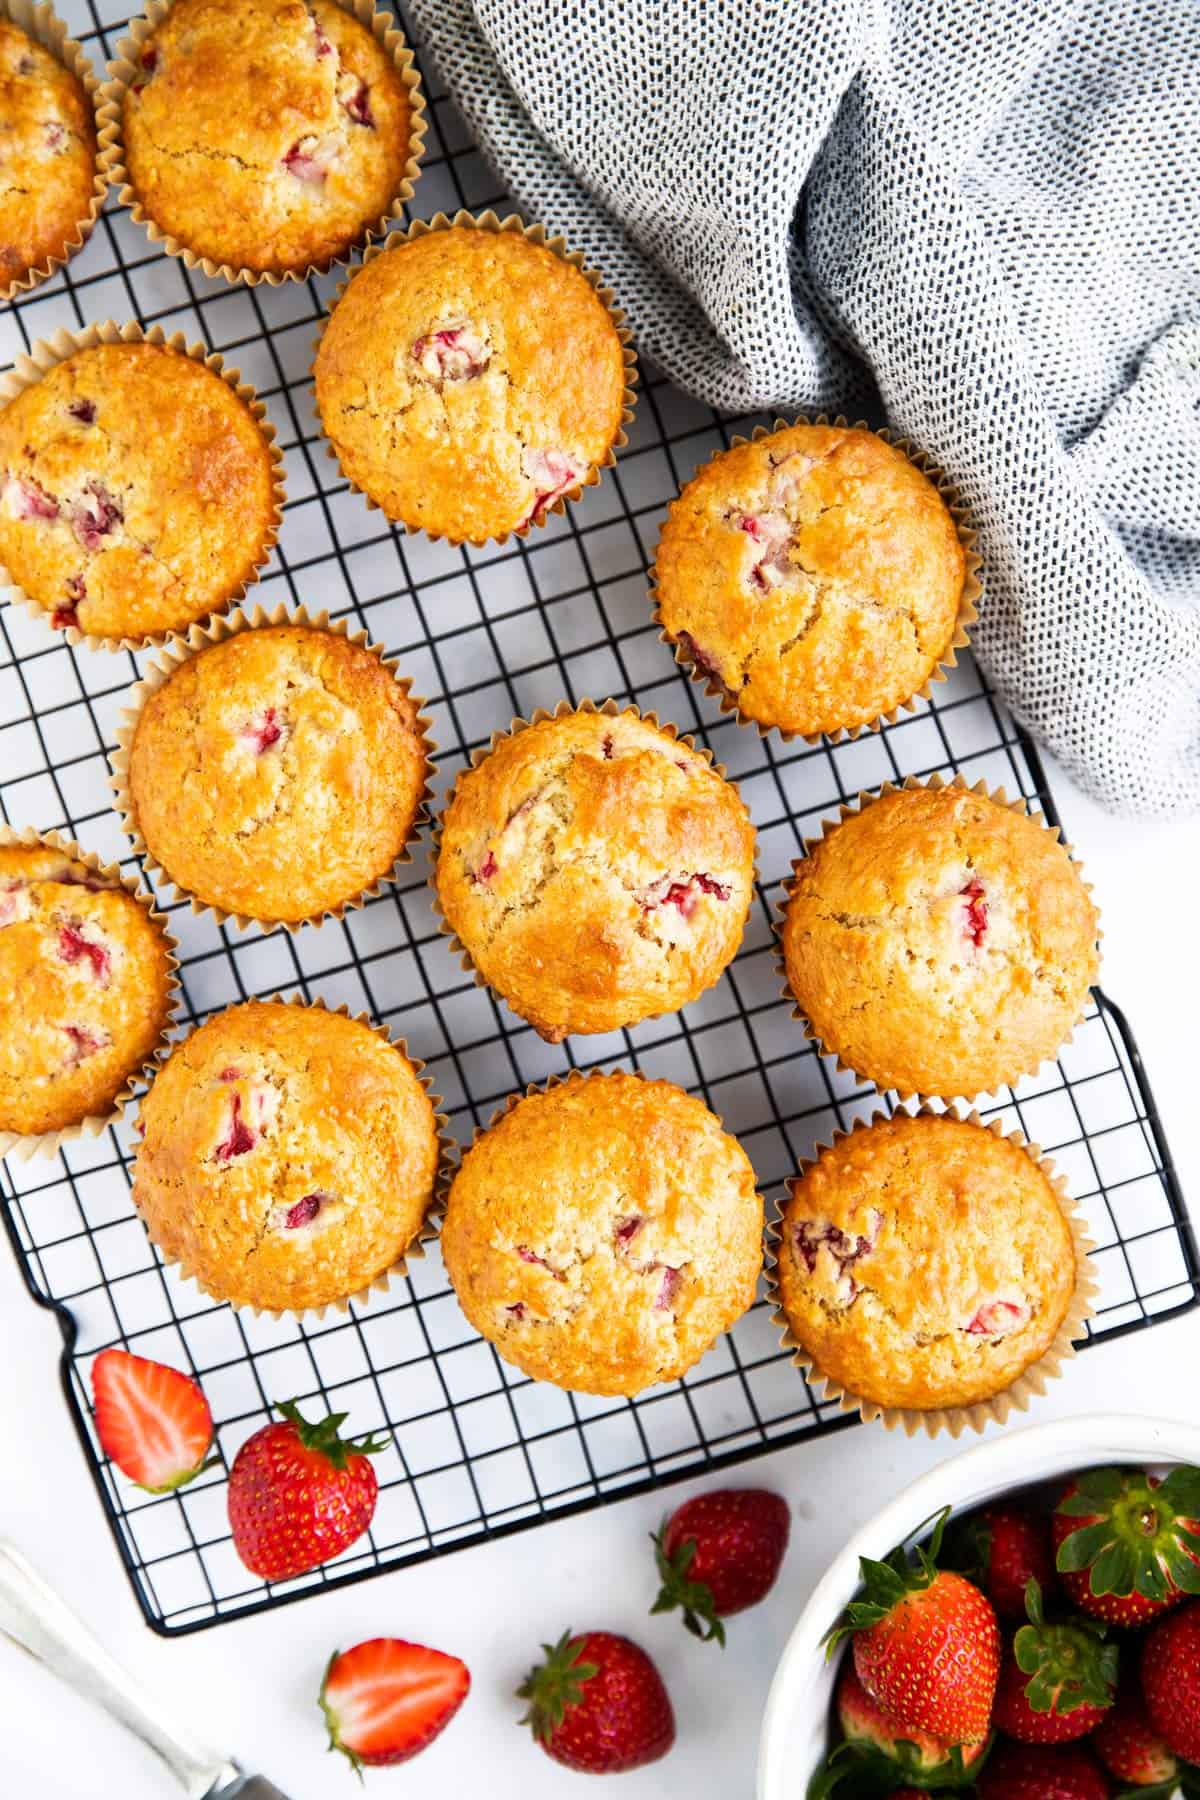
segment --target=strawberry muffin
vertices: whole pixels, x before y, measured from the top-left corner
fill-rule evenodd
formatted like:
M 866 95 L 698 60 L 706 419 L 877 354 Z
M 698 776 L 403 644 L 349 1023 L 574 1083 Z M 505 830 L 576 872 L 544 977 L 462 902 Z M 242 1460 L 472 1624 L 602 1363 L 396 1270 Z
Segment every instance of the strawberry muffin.
M 274 1002 L 248 1002 L 216 1015 L 177 1046 L 161 1069 L 141 1111 L 142 1142 L 133 1173 L 133 1198 L 153 1243 L 215 1299 L 276 1311 L 314 1309 L 361 1294 L 399 1263 L 419 1236 L 432 1200 L 440 1146 L 434 1106 L 409 1057 L 362 1022 L 313 1007 Z
M 0 16 L 0 293 L 6 294 L 77 250 L 91 220 L 96 192 L 97 147 L 93 103 L 80 77 L 7 17 Z
M 549 1042 L 573 1033 L 606 1032 L 685 1005 L 717 980 L 739 947 L 754 889 L 755 832 L 738 792 L 700 752 L 636 713 L 578 710 L 516 729 L 459 778 L 443 816 L 435 875 L 437 896 L 445 919 L 481 976 Z
M 684 1374 L 751 1305 L 761 1261 L 762 1208 L 749 1158 L 706 1106 L 670 1083 L 622 1072 L 580 1076 L 517 1100 L 474 1141 L 453 1181 L 441 1239 L 446 1268 L 467 1318 L 506 1358 L 527 1374 L 584 1393 L 631 1395 Z
M 928 1411 L 974 1406 L 1002 1394 L 1053 1347 L 1074 1300 L 1080 1276 L 1073 1233 L 1054 1185 L 1029 1150 L 975 1122 L 944 1116 L 896 1114 L 841 1138 L 794 1181 L 777 1230 L 777 1284 L 781 1318 L 819 1377 L 877 1408 Z
M 302 275 L 342 257 L 412 191 L 408 172 L 419 149 L 419 103 L 388 50 L 337 0 L 177 0 L 157 27 L 135 45 L 132 68 L 118 99 L 126 176 L 144 216 L 179 246 L 236 274 Z
M 628 392 L 623 336 L 595 286 L 577 266 L 516 230 L 491 231 L 458 224 L 392 243 L 353 276 L 324 331 L 315 365 L 316 396 L 323 426 L 347 477 L 394 521 L 457 541 L 479 542 L 528 529 L 564 496 L 574 496 L 606 460 L 618 440 Z
M 294 623 L 244 629 L 180 662 L 140 706 L 129 743 L 125 795 L 128 827 L 181 891 L 206 905 L 266 923 L 296 923 L 342 907 L 391 871 L 420 821 L 429 758 L 418 705 L 376 652 L 336 632 Z
M 77 857 L 48 845 L 0 844 L 0 1132 L 31 1136 L 55 1132 L 111 1112 L 123 1089 L 153 1056 L 171 1011 L 171 954 L 167 935 L 145 901 Z
M 727 450 L 705 465 L 671 505 L 657 550 L 655 575 L 660 620 L 683 660 L 722 689 L 744 719 L 806 737 L 864 726 L 919 693 L 949 653 L 966 611 L 967 563 L 955 520 L 933 482 L 902 453 L 868 430 L 841 426 L 797 424 Z
M 51 623 L 115 642 L 158 639 L 223 608 L 244 589 L 268 554 L 276 529 L 275 464 L 269 442 L 250 406 L 221 376 L 172 346 L 142 341 L 117 341 L 74 351 L 14 397 L 0 414 L 0 557 L 23 592 L 48 613 Z
M 781 932 L 787 983 L 822 1047 L 881 1090 L 965 1098 L 1012 1083 L 1055 1055 L 1080 1018 L 1098 971 L 1098 915 L 1071 855 L 1043 821 L 958 784 L 890 790 L 842 819 L 794 866 Z

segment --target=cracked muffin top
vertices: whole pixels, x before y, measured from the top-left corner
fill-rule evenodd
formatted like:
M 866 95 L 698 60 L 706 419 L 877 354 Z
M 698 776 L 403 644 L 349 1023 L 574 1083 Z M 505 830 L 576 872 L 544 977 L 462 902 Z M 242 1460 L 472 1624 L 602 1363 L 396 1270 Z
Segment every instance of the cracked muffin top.
M 53 624 L 110 639 L 142 639 L 181 629 L 228 604 L 244 587 L 267 552 L 275 518 L 271 448 L 248 405 L 217 373 L 170 347 L 136 342 L 103 344 L 75 352 L 14 398 L 0 413 L 0 556 L 23 591 L 49 613 Z
M 514 231 L 492 232 L 459 225 L 396 244 L 357 271 L 333 311 L 318 348 L 314 379 L 321 421 L 347 476 L 393 520 L 459 541 L 477 542 L 527 529 L 563 496 L 574 494 L 605 457 L 619 435 L 626 378 L 621 337 L 601 298 L 583 273 L 555 253 Z
M 49 846 L 0 846 L 0 1130 L 32 1135 L 64 1129 L 88 1117 L 107 1114 L 125 1085 L 153 1055 L 170 1013 L 170 959 L 165 934 L 146 906 L 116 882 Z
M 173 1050 L 142 1105 L 140 1121 L 144 1134 L 133 1172 L 133 1199 L 156 1246 L 215 1299 L 277 1311 L 322 1307 L 361 1292 L 398 1262 L 420 1231 L 433 1195 L 439 1148 L 434 1107 L 407 1056 L 363 1023 L 314 1007 L 250 1001 L 216 1015 Z
M 1098 969 L 1098 915 L 1079 872 L 1062 843 L 1043 823 L 958 785 L 888 792 L 831 830 L 798 865 L 790 886 L 781 933 L 788 983 L 822 1045 L 881 1090 L 965 1098 L 1012 1083 L 1057 1053 L 1081 1016 Z
M 581 1392 L 627 1395 L 683 1375 L 751 1305 L 762 1258 L 762 1204 L 747 1154 L 702 1102 L 668 1082 L 621 1072 L 580 1077 L 519 1100 L 467 1150 L 451 1189 L 441 1242 L 447 1271 L 468 1320 L 512 1363 L 529 1375 Z
M 51 258 L 64 259 L 90 217 L 96 176 L 95 116 L 91 99 L 77 75 L 6 17 L 0 17 L 0 291 L 47 265 Z
M 795 1338 L 822 1375 L 877 1406 L 928 1410 L 971 1405 L 1001 1393 L 1050 1348 L 1068 1311 L 1078 1277 L 1072 1232 L 1050 1178 L 1026 1150 L 971 1121 L 901 1113 L 842 1138 L 793 1183 L 779 1229 L 778 1282 L 782 1307 Z
M 705 465 L 671 505 L 656 552 L 655 574 L 662 625 L 688 661 L 727 690 L 743 718 L 807 736 L 865 725 L 912 698 L 951 649 L 966 578 L 965 556 L 953 518 L 933 483 L 900 452 L 867 430 L 821 425 L 796 425 L 726 451 Z
M 153 856 L 179 888 L 203 903 L 267 922 L 298 922 L 344 904 L 391 870 L 413 831 L 426 784 L 427 752 L 417 705 L 376 654 L 336 633 L 295 624 L 246 629 L 188 658 L 147 698 L 138 715 L 129 752 L 127 788 L 133 822 Z
M 138 201 L 149 219 L 197 256 L 255 273 L 302 273 L 311 266 L 326 267 L 380 222 L 405 185 L 413 118 L 409 96 L 392 59 L 367 28 L 335 0 L 179 0 L 138 50 L 139 69 L 122 97 L 125 165 Z
M 753 893 L 754 829 L 738 792 L 701 754 L 638 715 L 578 711 L 548 719 L 503 738 L 483 761 L 460 775 L 443 817 L 435 880 L 444 917 L 486 981 L 545 1038 L 608 1031 L 684 1005 L 716 981 L 739 947 Z

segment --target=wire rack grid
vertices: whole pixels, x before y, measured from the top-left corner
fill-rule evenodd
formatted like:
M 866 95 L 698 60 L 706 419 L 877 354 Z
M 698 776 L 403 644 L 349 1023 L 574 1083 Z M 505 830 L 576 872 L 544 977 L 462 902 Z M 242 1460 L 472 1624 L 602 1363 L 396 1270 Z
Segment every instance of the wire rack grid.
M 514 1090 L 570 1067 L 631 1066 L 698 1091 L 745 1143 L 768 1197 L 814 1145 L 880 1101 L 815 1053 L 779 995 L 770 920 L 793 855 L 838 803 L 886 779 L 956 770 L 1034 799 L 1054 817 L 1036 757 L 968 659 L 910 719 L 841 746 L 787 746 L 723 719 L 677 669 L 651 623 L 645 574 L 666 500 L 742 421 L 722 420 L 646 370 L 637 418 L 615 472 L 525 542 L 465 551 L 392 530 L 339 480 L 314 424 L 309 375 L 313 337 L 335 281 L 248 290 L 206 280 L 157 250 L 113 203 L 68 272 L 0 316 L 0 361 L 60 326 L 131 318 L 201 338 L 258 386 L 286 450 L 288 497 L 279 546 L 255 599 L 298 601 L 364 625 L 429 698 L 439 745 L 437 794 L 494 729 L 562 698 L 628 698 L 697 734 L 738 781 L 758 826 L 761 882 L 744 945 L 723 981 L 682 1013 L 617 1034 L 550 1047 L 462 973 L 433 919 L 423 857 L 366 909 L 298 935 L 239 933 L 175 905 L 187 1026 L 242 998 L 292 990 L 384 1020 L 431 1066 L 460 1143 Z M 434 1249 L 390 1294 L 314 1325 L 263 1320 L 214 1305 L 160 1263 L 129 1203 L 130 1123 L 46 1160 L 5 1166 L 2 1214 L 32 1297 L 55 1310 L 63 1333 L 62 1385 L 117 1545 L 148 1623 L 164 1634 L 188 1631 L 748 1457 L 852 1422 L 813 1394 L 780 1347 L 763 1298 L 685 1379 L 626 1402 L 572 1395 L 522 1377 L 466 1326 Z M 229 1538 L 223 1469 L 171 1497 L 144 1496 L 107 1464 L 90 1424 L 88 1369 L 96 1353 L 113 1342 L 194 1372 L 211 1402 L 225 1465 L 278 1400 L 295 1397 L 349 1413 L 353 1429 L 389 1431 L 372 1530 L 338 1560 L 296 1582 L 268 1588 L 242 1568 Z M 1100 996 L 1060 1061 L 989 1108 L 1052 1152 L 1090 1224 L 1104 1288 L 1091 1340 L 1145 1327 L 1198 1302 L 1197 1253 L 1135 1049 L 1119 1012 Z M 0 807 L 10 823 L 64 828 L 101 855 L 137 867 L 110 806 L 105 760 L 138 657 L 75 652 L 19 608 L 0 609 Z M 503 204 L 494 180 L 425 67 L 432 128 L 413 213 Z M 62 12 L 99 65 L 112 54 L 126 22 L 97 13 L 94 0 L 67 0 Z

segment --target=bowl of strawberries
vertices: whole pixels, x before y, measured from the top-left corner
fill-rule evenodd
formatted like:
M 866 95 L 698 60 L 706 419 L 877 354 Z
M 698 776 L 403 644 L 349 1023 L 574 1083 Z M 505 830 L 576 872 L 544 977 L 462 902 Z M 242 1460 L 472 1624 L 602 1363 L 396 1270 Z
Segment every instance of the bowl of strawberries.
M 1200 1428 L 1185 1423 L 1097 1414 L 1006 1434 L 953 1458 L 916 1481 L 865 1526 L 833 1563 L 801 1615 L 777 1669 L 763 1718 L 757 1800 L 914 1800 L 933 1792 L 943 1800 L 1200 1800 Z

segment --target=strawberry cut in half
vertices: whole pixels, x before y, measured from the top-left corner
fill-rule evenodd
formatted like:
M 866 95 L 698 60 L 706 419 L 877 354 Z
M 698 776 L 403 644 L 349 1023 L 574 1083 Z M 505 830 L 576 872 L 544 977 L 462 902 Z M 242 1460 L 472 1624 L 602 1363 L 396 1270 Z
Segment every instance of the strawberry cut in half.
M 685 1628 L 703 1641 L 725 1642 L 724 1618 L 758 1604 L 774 1585 L 786 1551 L 790 1529 L 790 1512 L 786 1501 L 772 1492 L 752 1489 L 724 1489 L 697 1496 L 681 1505 L 653 1538 L 661 1588 L 650 1612 L 661 1613 L 681 1607 Z
M 357 1772 L 364 1766 L 383 1766 L 402 1763 L 421 1752 L 442 1732 L 460 1708 L 470 1689 L 470 1674 L 464 1662 L 452 1655 L 398 1639 L 376 1638 L 331 1656 L 318 1699 L 329 1732 L 330 1746 L 345 1755 Z
M 948 1506 L 912 1534 L 917 1537 L 932 1524 L 928 1548 L 918 1544 L 910 1556 L 901 1543 L 882 1562 L 859 1558 L 863 1591 L 825 1635 L 828 1656 L 845 1635 L 852 1635 L 855 1668 L 864 1689 L 899 1725 L 957 1744 L 975 1744 L 987 1738 L 1001 1658 L 1001 1638 L 995 1611 L 985 1595 L 964 1577 L 937 1566 Z
M 529 1726 L 546 1755 L 582 1773 L 617 1773 L 641 1767 L 667 1755 L 675 1740 L 675 1720 L 670 1698 L 655 1665 L 643 1649 L 625 1637 L 599 1630 L 575 1635 L 568 1631 L 553 1645 L 543 1644 L 544 1661 L 533 1668 L 516 1693 L 529 1704 L 520 1724 Z
M 1052 1520 L 1057 1567 L 1071 1600 L 1080 1610 L 1118 1625 L 1137 1625 L 1157 1616 L 1189 1595 L 1200 1595 L 1200 1469 L 1181 1465 L 1159 1481 L 1137 1468 L 1099 1468 L 1077 1476 L 1059 1500 Z
M 1069 1742 L 1088 1736 L 1104 1718 L 1115 1698 L 1118 1672 L 1118 1647 L 1104 1641 L 1106 1627 L 1100 1622 L 1082 1619 L 1050 1624 L 1045 1620 L 1039 1584 L 1031 1579 L 1027 1586 L 1026 1601 L 1029 1622 L 1017 1631 L 1002 1665 L 993 1714 L 993 1724 L 1006 1735 L 1024 1743 L 1044 1744 Z
M 221 1460 L 207 1457 L 214 1436 L 210 1408 L 197 1382 L 178 1370 L 114 1347 L 101 1352 L 92 1366 L 95 1427 L 105 1454 L 136 1484 L 152 1494 L 168 1493 L 185 1485 Z

